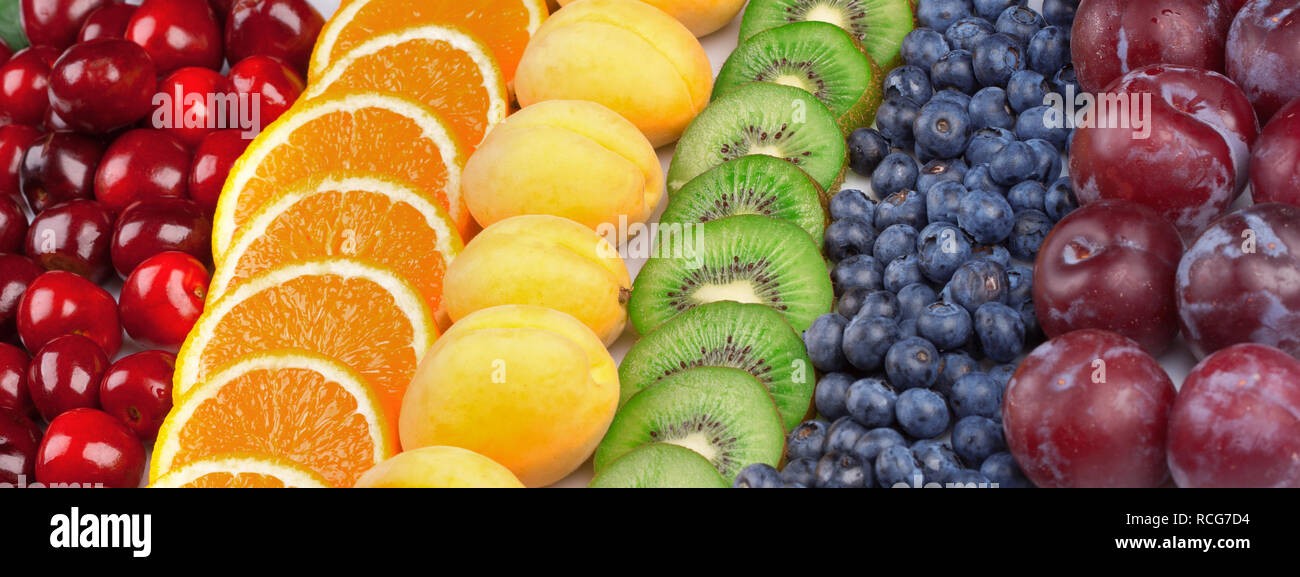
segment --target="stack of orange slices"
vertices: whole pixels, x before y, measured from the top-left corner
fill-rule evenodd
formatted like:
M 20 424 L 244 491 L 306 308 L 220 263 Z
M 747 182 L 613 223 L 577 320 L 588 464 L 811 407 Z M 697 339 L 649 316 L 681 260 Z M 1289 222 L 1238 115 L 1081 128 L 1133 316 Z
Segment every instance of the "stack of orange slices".
M 310 63 L 309 85 L 298 103 L 260 134 L 230 171 L 214 216 L 213 255 L 216 268 L 203 314 L 179 353 L 174 385 L 175 405 L 159 433 L 148 478 L 156 487 L 350 487 L 368 469 L 399 452 L 396 424 L 403 395 L 419 362 L 446 323 L 441 288 L 444 273 L 475 226 L 460 195 L 460 176 L 467 158 L 488 131 L 510 113 L 509 83 L 527 41 L 547 14 L 544 0 L 348 0 L 323 28 Z

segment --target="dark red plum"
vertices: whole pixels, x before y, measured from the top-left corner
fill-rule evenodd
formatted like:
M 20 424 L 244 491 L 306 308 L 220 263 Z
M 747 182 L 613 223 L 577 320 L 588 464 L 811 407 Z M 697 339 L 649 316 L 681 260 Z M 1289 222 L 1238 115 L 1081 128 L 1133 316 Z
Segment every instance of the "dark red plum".
M 1185 253 L 1177 272 L 1177 295 L 1183 334 L 1200 358 L 1237 343 L 1258 343 L 1275 347 L 1300 358 L 1300 208 L 1282 204 L 1257 204 L 1225 216 L 1204 230 Z
M 1251 167 L 1251 180 L 1253 187 L 1253 200 L 1258 203 L 1278 202 L 1300 206 L 1300 97 L 1276 113 L 1263 130 L 1252 152 Z
M 1157 361 L 1132 340 L 1112 332 L 1082 329 L 1056 338 L 1037 348 L 1023 361 L 1008 383 L 1003 402 L 1004 428 L 1009 449 L 1028 478 L 1041 487 L 1158 487 L 1167 480 L 1166 437 L 1169 412 L 1175 401 L 1176 389 Z
M 1168 461 L 1174 481 L 1181 487 L 1300 487 L 1300 385 L 1300 361 L 1272 347 L 1254 344 L 1241 344 L 1224 349 L 1206 358 L 1192 370 L 1183 385 L 1170 416 Z
M 1229 8 L 1218 1 L 1203 0 L 1090 0 L 1081 3 L 1076 13 L 1071 36 L 1071 56 L 1080 84 L 1085 91 L 1097 92 L 1128 72 L 1151 64 L 1172 64 L 1224 72 L 1224 48 L 1233 14 Z
M 1261 122 L 1266 122 L 1281 108 L 1295 98 L 1300 98 L 1300 76 L 1296 71 L 1300 64 L 1300 11 L 1295 0 L 1250 0 L 1236 15 L 1227 38 L 1226 53 L 1226 73 L 1242 88 L 1253 103 Z

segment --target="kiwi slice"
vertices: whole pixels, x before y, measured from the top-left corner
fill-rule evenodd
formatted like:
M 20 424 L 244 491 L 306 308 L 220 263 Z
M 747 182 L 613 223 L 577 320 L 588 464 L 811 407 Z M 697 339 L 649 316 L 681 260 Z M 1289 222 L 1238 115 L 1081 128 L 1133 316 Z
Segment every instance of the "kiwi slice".
M 729 484 L 706 458 L 691 450 L 677 445 L 665 443 L 653 443 L 635 449 L 614 461 L 591 481 L 589 488 L 728 488 Z
M 621 405 L 662 379 L 701 366 L 728 367 L 745 371 L 757 379 L 768 391 L 782 417 L 784 428 L 791 431 L 809 412 L 815 384 L 811 361 L 800 337 L 777 313 L 762 305 L 718 302 L 689 310 L 638 341 L 627 353 L 619 369 Z
M 673 195 L 688 182 L 708 170 L 731 159 L 758 154 L 784 159 L 803 170 L 824 190 L 833 190 L 843 177 L 847 156 L 845 141 L 835 118 L 827 108 L 811 94 L 798 88 L 763 82 L 753 82 L 738 87 L 707 106 L 691 123 L 677 145 L 668 175 L 668 191 Z
M 629 304 L 629 316 L 640 333 L 647 334 L 681 312 L 710 302 L 727 301 L 764 304 L 783 314 L 796 331 L 805 331 L 817 317 L 831 310 L 833 297 L 832 285 L 818 246 L 805 230 L 785 220 L 757 215 L 738 215 L 693 226 L 662 228 L 653 253 L 636 278 Z
M 823 208 L 820 188 L 804 173 L 786 161 L 766 156 L 746 156 L 723 163 L 692 180 L 672 197 L 661 219 L 661 223 L 699 224 L 737 215 L 759 215 L 783 219 L 801 227 L 814 239 L 822 238 L 826 223 L 826 215 Z
M 913 4 L 908 0 L 751 0 L 743 16 L 739 38 L 746 40 L 764 31 L 796 22 L 817 21 L 833 24 L 847 31 L 883 69 L 890 70 L 901 64 L 900 51 L 902 39 L 915 27 Z
M 800 22 L 760 32 L 742 43 L 731 55 L 723 66 L 715 83 L 713 95 L 715 99 L 749 82 L 768 82 L 800 88 L 812 94 L 832 111 L 845 137 L 856 129 L 871 125 L 883 98 L 880 69 L 847 32 L 832 24 L 821 22 Z
M 664 379 L 630 399 L 614 418 L 606 435 L 596 450 L 594 464 L 597 474 L 603 474 L 617 459 L 644 445 L 651 443 L 668 443 L 687 448 L 705 457 L 729 484 L 745 466 L 762 462 L 776 467 L 782 456 L 785 436 L 777 410 L 762 385 L 752 375 L 737 369 L 701 366 Z

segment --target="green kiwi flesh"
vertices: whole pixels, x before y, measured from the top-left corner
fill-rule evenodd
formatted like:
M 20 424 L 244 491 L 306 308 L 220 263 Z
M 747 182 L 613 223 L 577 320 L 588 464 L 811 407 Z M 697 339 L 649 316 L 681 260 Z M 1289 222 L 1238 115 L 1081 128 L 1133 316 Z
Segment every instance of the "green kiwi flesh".
M 778 464 L 783 454 L 785 433 L 775 406 L 763 387 L 753 376 L 741 370 L 716 367 L 701 367 L 682 372 L 665 379 L 630 399 L 619 411 L 595 453 L 594 466 L 599 476 L 619 458 L 644 445 L 652 443 L 669 443 L 692 450 L 706 458 L 729 484 L 744 467 L 755 463 Z
M 670 199 L 667 208 L 661 218 L 661 223 L 699 224 L 737 215 L 749 214 L 779 218 L 800 226 L 814 239 L 822 238 L 826 224 L 826 216 L 819 188 L 806 174 L 789 163 L 779 159 L 762 155 L 743 157 L 726 162 L 693 179 Z
M 592 480 L 588 488 L 728 488 L 729 484 L 707 459 L 691 450 L 680 446 L 666 443 L 652 443 L 635 449 L 614 461 Z
M 676 374 L 703 366 L 726 367 L 745 371 L 761 383 L 775 403 L 785 429 L 790 430 L 797 426 L 807 414 L 811 405 L 815 383 L 812 365 L 801 338 L 779 314 L 764 306 L 723 301 L 688 310 L 644 337 L 629 350 L 620 366 L 620 404 L 628 403 L 635 395 Z
M 847 159 L 845 140 L 835 118 L 827 108 L 811 94 L 798 88 L 763 82 L 754 82 L 742 85 L 711 103 L 691 123 L 678 143 L 668 174 L 668 193 L 674 194 L 695 177 L 720 164 L 739 157 L 761 154 L 783 159 L 803 170 L 824 190 L 834 190 L 843 177 Z
M 819 21 L 833 24 L 849 32 L 883 70 L 890 70 L 901 63 L 900 52 L 902 39 L 915 27 L 912 3 L 907 0 L 751 0 L 743 16 L 740 31 L 741 41 L 746 40 L 763 31 L 796 22 Z

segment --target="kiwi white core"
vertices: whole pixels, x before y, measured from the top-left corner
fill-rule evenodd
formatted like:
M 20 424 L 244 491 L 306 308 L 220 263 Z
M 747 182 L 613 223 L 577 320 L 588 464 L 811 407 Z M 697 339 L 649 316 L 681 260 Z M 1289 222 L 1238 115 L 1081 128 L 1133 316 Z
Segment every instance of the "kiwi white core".
M 714 447 L 710 444 L 708 436 L 702 433 L 693 433 L 682 438 L 664 441 L 664 442 L 686 448 L 699 454 L 713 463 L 718 456 Z
M 844 20 L 844 11 L 824 4 L 818 4 L 807 11 L 804 19 L 808 21 L 814 21 L 832 24 L 844 29 L 848 28 L 847 24 Z
M 701 285 L 692 295 L 692 299 L 701 304 L 723 301 L 732 301 L 749 304 L 764 304 L 765 302 L 757 293 L 756 288 L 752 281 L 746 280 L 738 280 L 725 284 L 709 284 Z

